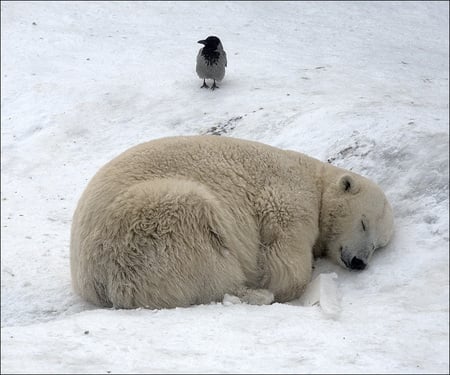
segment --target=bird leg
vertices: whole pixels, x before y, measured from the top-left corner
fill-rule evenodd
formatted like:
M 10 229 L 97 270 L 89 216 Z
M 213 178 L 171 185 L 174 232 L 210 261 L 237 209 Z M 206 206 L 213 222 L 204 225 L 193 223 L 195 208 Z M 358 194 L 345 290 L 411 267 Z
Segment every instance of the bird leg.
M 215 80 L 214 81 L 214 82 L 212 86 L 211 87 L 212 91 L 213 90 L 217 88 L 219 88 L 219 86 L 217 86 Z
M 209 88 L 209 87 L 206 83 L 204 78 L 203 85 L 200 87 L 203 88 Z

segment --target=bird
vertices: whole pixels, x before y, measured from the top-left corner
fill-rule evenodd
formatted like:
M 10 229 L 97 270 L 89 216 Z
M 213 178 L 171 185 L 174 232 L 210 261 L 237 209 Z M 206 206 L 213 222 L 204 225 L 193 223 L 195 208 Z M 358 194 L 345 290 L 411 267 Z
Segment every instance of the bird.
M 213 84 L 210 88 L 213 90 L 217 88 L 216 81 L 221 81 L 225 75 L 225 68 L 227 65 L 227 60 L 226 53 L 223 48 L 223 46 L 219 38 L 215 36 L 209 36 L 204 40 L 199 40 L 198 43 L 205 45 L 199 51 L 197 57 L 196 71 L 199 77 L 203 79 L 203 84 L 200 88 L 209 88 L 205 81 L 207 79 L 213 79 Z

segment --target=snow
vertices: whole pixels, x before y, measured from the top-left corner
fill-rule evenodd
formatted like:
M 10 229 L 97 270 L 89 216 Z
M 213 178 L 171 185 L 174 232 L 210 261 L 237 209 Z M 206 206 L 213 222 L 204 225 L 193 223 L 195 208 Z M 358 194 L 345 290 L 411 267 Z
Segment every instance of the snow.
M 447 2 L 11 2 L 1 2 L 1 351 L 2 373 L 439 373 L 449 373 L 449 46 L 449 6 Z M 259 141 L 279 147 L 296 150 L 368 176 L 385 190 L 395 212 L 395 236 L 388 246 L 376 252 L 369 267 L 362 272 L 349 272 L 321 258 L 316 262 L 314 274 L 324 286 L 322 296 L 336 312 L 330 320 L 320 303 L 303 304 L 299 301 L 255 307 L 227 298 L 225 302 L 167 310 L 102 310 L 81 300 L 71 289 L 69 266 L 69 241 L 71 218 L 77 202 L 89 179 L 107 161 L 133 145 L 163 136 L 213 133 Z M 199 40 L 210 35 L 220 36 L 228 56 L 227 74 L 218 91 L 200 89 L 201 81 L 194 72 Z

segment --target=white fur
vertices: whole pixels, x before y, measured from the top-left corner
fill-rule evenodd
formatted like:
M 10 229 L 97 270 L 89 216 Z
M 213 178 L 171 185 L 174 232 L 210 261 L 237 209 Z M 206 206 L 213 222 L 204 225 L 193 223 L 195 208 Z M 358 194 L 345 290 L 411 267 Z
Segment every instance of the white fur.
M 258 304 L 288 301 L 299 297 L 311 278 L 313 255 L 322 255 L 324 251 L 334 260 L 342 265 L 340 247 L 358 257 L 371 246 L 385 246 L 392 233 L 392 212 L 382 191 L 367 179 L 296 152 L 283 150 L 254 142 L 214 136 L 193 136 L 160 139 L 133 147 L 104 166 L 92 179 L 81 197 L 73 218 L 71 238 L 71 268 L 74 290 L 87 300 L 98 305 L 131 308 L 137 307 L 164 308 L 221 301 L 225 294 L 237 296 L 244 302 Z M 370 237 L 361 237 L 356 224 L 363 215 L 370 230 Z M 346 188 L 348 180 L 341 181 L 343 176 L 351 176 L 353 190 Z

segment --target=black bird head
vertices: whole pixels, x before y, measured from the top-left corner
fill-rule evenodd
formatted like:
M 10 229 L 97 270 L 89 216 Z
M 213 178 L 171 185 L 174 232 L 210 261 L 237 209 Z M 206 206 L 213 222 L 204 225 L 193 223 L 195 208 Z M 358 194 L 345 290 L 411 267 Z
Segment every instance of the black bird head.
M 204 40 L 199 40 L 198 43 L 203 44 L 204 44 L 207 49 L 211 50 L 215 50 L 221 42 L 219 38 L 215 36 L 209 36 Z

